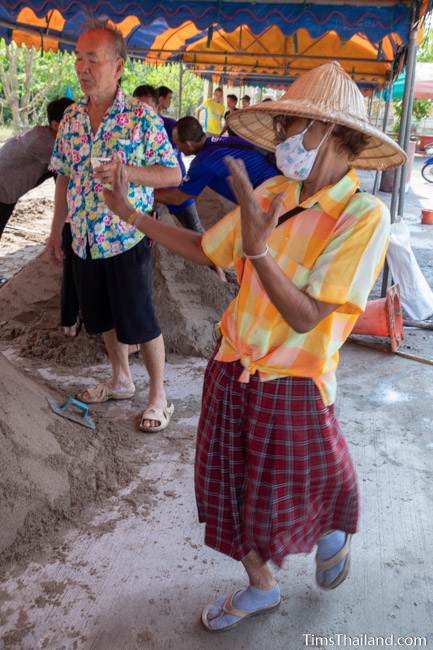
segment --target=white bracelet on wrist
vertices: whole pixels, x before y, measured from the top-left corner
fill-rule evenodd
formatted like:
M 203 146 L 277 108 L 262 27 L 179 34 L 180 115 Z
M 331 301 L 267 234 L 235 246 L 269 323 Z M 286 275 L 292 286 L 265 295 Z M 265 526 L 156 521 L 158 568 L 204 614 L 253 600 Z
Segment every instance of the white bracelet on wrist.
M 265 257 L 269 252 L 269 248 L 267 244 L 265 250 L 265 251 L 259 254 L 255 255 L 249 255 L 244 252 L 243 251 L 243 256 L 247 259 L 253 259 L 251 260 L 259 259 Z

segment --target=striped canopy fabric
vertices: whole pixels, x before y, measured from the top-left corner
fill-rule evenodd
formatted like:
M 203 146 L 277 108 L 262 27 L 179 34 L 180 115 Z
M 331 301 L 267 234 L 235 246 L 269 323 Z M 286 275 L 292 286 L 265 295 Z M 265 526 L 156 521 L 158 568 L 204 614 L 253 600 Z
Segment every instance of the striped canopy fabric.
M 121 30 L 126 40 L 130 55 L 155 64 L 180 61 L 202 76 L 230 84 L 235 74 L 237 83 L 257 85 L 286 85 L 302 73 L 330 59 L 337 59 L 363 88 L 381 87 L 397 75 L 402 66 L 404 52 L 411 28 L 424 17 L 431 8 L 433 0 L 395 2 L 391 0 L 362 1 L 347 3 L 337 0 L 333 2 L 288 0 L 250 2 L 246 0 L 166 0 L 160 3 L 149 0 L 100 0 L 94 3 L 87 0 L 2 0 L 0 7 L 0 37 L 37 48 L 72 50 L 82 27 L 89 18 L 109 19 Z
M 377 43 L 390 34 L 396 34 L 404 44 L 407 40 L 411 26 L 431 9 L 432 0 L 396 2 L 392 0 L 360 1 L 347 3 L 337 0 L 327 3 L 320 1 L 278 0 L 273 2 L 261 1 L 256 2 L 224 0 L 166 0 L 159 2 L 147 0 L 55 0 L 3 0 L 0 6 L 0 36 L 11 39 L 18 23 L 33 25 L 43 31 L 52 28 L 66 40 L 74 41 L 82 24 L 89 18 L 107 18 L 118 24 L 124 24 L 128 44 L 133 48 L 149 48 L 154 39 L 169 29 L 177 28 L 187 22 L 192 23 L 198 32 L 217 24 L 226 32 L 232 32 L 245 24 L 253 34 L 262 34 L 265 29 L 272 25 L 278 28 L 285 37 L 291 35 L 301 28 L 305 29 L 314 40 L 331 31 L 335 31 L 343 42 L 360 33 L 368 37 L 371 43 Z

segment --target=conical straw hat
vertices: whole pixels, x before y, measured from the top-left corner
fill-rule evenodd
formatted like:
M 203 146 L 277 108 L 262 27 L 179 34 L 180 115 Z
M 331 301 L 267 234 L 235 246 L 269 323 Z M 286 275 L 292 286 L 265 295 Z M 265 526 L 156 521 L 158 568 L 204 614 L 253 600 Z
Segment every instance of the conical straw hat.
M 272 124 L 273 117 L 277 115 L 297 116 L 342 125 L 369 136 L 369 143 L 357 158 L 350 162 L 354 167 L 364 169 L 385 169 L 398 166 L 405 162 L 406 155 L 399 145 L 381 131 L 369 123 L 363 96 L 355 83 L 336 60 L 311 70 L 299 77 L 281 98 L 276 101 L 262 103 L 230 113 L 227 120 L 230 127 L 240 136 L 267 150 L 273 151 L 275 147 L 275 136 Z

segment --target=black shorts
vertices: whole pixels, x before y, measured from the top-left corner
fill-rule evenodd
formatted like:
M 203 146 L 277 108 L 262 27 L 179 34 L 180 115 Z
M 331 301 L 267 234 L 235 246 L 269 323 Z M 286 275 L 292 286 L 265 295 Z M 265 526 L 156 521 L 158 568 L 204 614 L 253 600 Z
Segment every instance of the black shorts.
M 0 239 L 11 215 L 15 207 L 16 203 L 9 204 L 1 203 L 0 201 Z
M 103 333 L 115 328 L 119 342 L 126 344 L 146 343 L 162 334 L 154 312 L 152 301 L 152 250 L 149 246 L 147 237 L 140 242 L 128 251 L 112 257 L 92 260 L 88 251 L 85 261 L 73 253 L 73 271 L 80 307 L 81 316 L 86 329 L 89 334 Z
M 62 235 L 62 250 L 64 255 L 63 260 L 63 272 L 61 290 L 60 312 L 61 314 L 61 325 L 65 327 L 71 327 L 77 323 L 79 312 L 79 306 L 73 272 L 73 258 L 74 254 L 71 247 L 72 239 L 70 224 L 66 223 L 63 228 Z

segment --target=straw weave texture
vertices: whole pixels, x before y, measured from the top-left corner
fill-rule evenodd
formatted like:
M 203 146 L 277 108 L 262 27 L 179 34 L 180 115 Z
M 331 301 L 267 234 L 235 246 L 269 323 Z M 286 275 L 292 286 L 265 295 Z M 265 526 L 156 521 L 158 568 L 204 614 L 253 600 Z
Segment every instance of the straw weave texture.
M 369 143 L 366 149 L 351 163 L 354 167 L 362 169 L 386 169 L 398 166 L 405 162 L 406 155 L 399 145 L 369 122 L 362 94 L 351 78 L 343 69 L 338 62 L 334 61 L 318 67 L 306 73 L 294 82 L 279 100 L 255 105 L 245 109 L 232 112 L 228 117 L 228 124 L 238 135 L 269 151 L 275 150 L 275 136 L 272 126 L 272 117 L 284 114 L 308 118 L 338 124 L 361 132 L 369 136 Z

